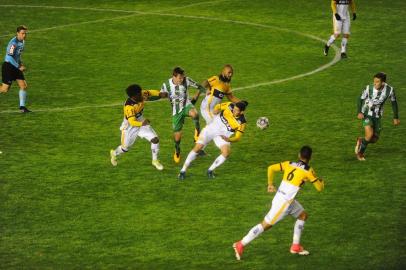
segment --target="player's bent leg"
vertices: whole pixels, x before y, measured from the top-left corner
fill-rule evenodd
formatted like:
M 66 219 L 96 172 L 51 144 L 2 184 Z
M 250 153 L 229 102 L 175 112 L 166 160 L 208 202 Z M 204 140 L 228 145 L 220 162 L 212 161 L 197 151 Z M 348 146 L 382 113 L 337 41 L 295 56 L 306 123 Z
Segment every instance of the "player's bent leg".
M 251 228 L 247 235 L 243 237 L 241 241 L 236 242 L 233 244 L 233 248 L 235 253 L 235 256 L 237 260 L 241 260 L 244 251 L 244 247 L 247 245 L 265 231 L 271 228 L 272 226 L 268 223 L 265 221 L 261 222 L 263 223 L 258 224 Z
M 204 145 L 199 143 L 196 143 L 194 147 L 189 153 L 179 174 L 178 177 L 179 180 L 184 180 L 186 176 L 186 171 L 188 167 L 189 167 L 193 160 L 195 160 L 200 150 L 203 149 Z
M 0 88 L 0 93 L 7 93 L 9 90 L 11 85 L 10 85 L 3 83 L 2 84 Z
M 174 137 L 175 151 L 173 158 L 175 163 L 179 163 L 181 158 L 181 155 L 180 157 L 181 150 L 180 146 L 182 134 L 181 131 L 178 131 L 174 133 Z
M 330 47 L 339 36 L 340 35 L 335 33 L 333 34 L 332 34 L 327 42 L 324 47 L 323 52 L 325 56 L 327 56 L 329 51 L 329 49 Z
M 163 170 L 164 167 L 163 166 L 160 162 L 158 158 L 159 150 L 159 138 L 157 137 L 155 137 L 150 140 L 151 144 L 152 160 L 152 165 L 156 167 L 157 170 Z
M 207 173 L 208 178 L 211 179 L 215 178 L 214 172 L 213 171 L 218 167 L 224 163 L 230 154 L 231 150 L 231 148 L 229 144 L 228 144 L 221 146 L 221 153 L 215 160 L 211 165 L 208 170 Z

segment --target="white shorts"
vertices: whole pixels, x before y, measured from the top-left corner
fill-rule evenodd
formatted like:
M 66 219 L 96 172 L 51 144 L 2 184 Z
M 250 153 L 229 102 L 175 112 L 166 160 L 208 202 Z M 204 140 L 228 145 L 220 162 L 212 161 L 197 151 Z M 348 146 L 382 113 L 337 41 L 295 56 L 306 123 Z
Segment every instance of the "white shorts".
M 126 149 L 126 150 L 133 145 L 135 141 L 138 137 L 143 138 L 144 138 L 150 142 L 153 138 L 158 137 L 156 133 L 153 128 L 149 125 L 145 125 L 147 126 L 135 127 L 131 127 L 122 130 L 121 143 L 122 148 Z
M 304 210 L 303 206 L 297 201 L 293 199 L 294 200 L 287 200 L 277 192 L 272 202 L 272 206 L 270 210 L 264 218 L 265 222 L 271 225 L 274 225 L 288 215 L 290 215 L 296 218 L 300 217 L 299 216 Z
M 339 20 L 338 22 L 333 14 L 333 26 L 334 34 L 342 34 L 340 33 L 346 34 L 350 34 L 350 27 L 351 23 L 350 18 L 341 18 L 340 22 Z
M 215 144 L 219 149 L 223 146 L 226 145 L 231 145 L 229 144 L 231 143 L 226 141 L 221 138 L 221 135 L 228 137 L 230 136 L 230 133 L 225 130 L 226 129 L 219 125 L 224 125 L 221 123 L 216 123 L 219 122 L 215 120 L 209 124 L 202 130 L 196 143 L 197 143 L 201 144 L 205 146 L 213 140 Z

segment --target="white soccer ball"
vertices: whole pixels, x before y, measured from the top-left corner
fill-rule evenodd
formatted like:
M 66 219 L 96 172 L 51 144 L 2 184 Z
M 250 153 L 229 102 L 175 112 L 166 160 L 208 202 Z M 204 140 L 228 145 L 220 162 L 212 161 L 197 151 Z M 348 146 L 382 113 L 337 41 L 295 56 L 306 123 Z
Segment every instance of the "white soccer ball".
M 259 117 L 257 120 L 256 124 L 259 129 L 263 130 L 269 127 L 269 121 L 267 117 Z

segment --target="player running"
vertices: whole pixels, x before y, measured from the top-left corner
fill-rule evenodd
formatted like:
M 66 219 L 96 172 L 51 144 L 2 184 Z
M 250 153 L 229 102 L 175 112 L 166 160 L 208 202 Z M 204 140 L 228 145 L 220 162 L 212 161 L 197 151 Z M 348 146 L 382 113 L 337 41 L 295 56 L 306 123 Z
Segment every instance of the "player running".
M 5 93 L 9 91 L 13 81 L 17 81 L 17 83 L 20 89 L 19 92 L 19 108 L 20 112 L 25 113 L 32 112 L 26 108 L 27 86 L 23 72 L 27 69 L 21 61 L 21 55 L 24 49 L 27 32 L 28 28 L 23 25 L 17 26 L 16 36 L 11 39 L 8 44 L 6 51 L 6 55 L 3 62 L 2 67 L 2 85 L 0 89 L 0 93 Z
M 376 143 L 379 138 L 381 130 L 381 119 L 383 115 L 383 109 L 385 101 L 390 97 L 393 114 L 393 123 L 395 126 L 400 124 L 397 101 L 394 89 L 393 87 L 386 83 L 386 73 L 380 72 L 374 75 L 374 80 L 373 85 L 367 85 L 359 97 L 357 106 L 358 108 L 358 113 L 357 118 L 361 120 L 365 131 L 365 138 L 358 137 L 355 149 L 355 154 L 357 155 L 357 159 L 361 161 L 365 161 L 364 154 L 369 143 Z
M 333 29 L 334 33 L 330 37 L 323 50 L 325 56 L 327 56 L 330 47 L 334 42 L 340 35 L 342 32 L 343 36 L 341 44 L 341 58 L 347 58 L 346 50 L 347 44 L 350 34 L 350 25 L 351 25 L 349 12 L 348 7 L 351 6 L 352 16 L 353 21 L 357 18 L 356 14 L 355 5 L 355 0 L 331 0 L 331 6 L 333 13 Z
M 311 182 L 318 191 L 324 190 L 324 181 L 316 176 L 314 171 L 308 164 L 311 158 L 312 150 L 309 146 L 303 146 L 300 151 L 299 156 L 299 161 L 295 162 L 286 161 L 275 164 L 268 167 L 268 192 L 272 193 L 276 192 L 272 202 L 272 207 L 265 217 L 263 221 L 252 228 L 245 237 L 241 240 L 233 244 L 235 255 L 237 260 L 241 260 L 245 246 L 247 245 L 263 232 L 269 229 L 286 216 L 291 215 L 297 219 L 294 227 L 293 240 L 290 250 L 292 254 L 307 255 L 310 253 L 300 245 L 300 240 L 304 225 L 308 215 L 300 203 L 295 198 L 301 187 L 307 182 Z M 274 173 L 280 171 L 284 171 L 283 179 L 278 189 L 276 189 L 273 183 Z
M 203 129 L 194 147 L 189 153 L 181 170 L 177 179 L 184 180 L 186 176 L 186 171 L 193 160 L 197 157 L 199 152 L 211 141 L 213 140 L 217 147 L 221 150 L 221 154 L 216 159 L 209 168 L 207 172 L 208 178 L 215 178 L 213 171 L 222 164 L 224 163 L 230 154 L 230 142 L 235 142 L 240 140 L 246 126 L 246 120 L 244 115 L 244 111 L 249 103 L 245 101 L 240 101 L 236 103 L 230 102 L 218 104 L 215 107 L 213 112 L 214 116 L 213 121 Z
M 182 130 L 184 123 L 186 117 L 191 117 L 195 126 L 195 130 L 194 137 L 196 142 L 200 132 L 199 114 L 191 102 L 188 93 L 188 87 L 198 88 L 200 92 L 206 92 L 205 88 L 188 77 L 186 77 L 185 72 L 181 67 L 175 67 L 172 74 L 172 78 L 169 78 L 167 82 L 163 83 L 161 90 L 162 97 L 168 97 L 172 107 L 172 124 L 174 135 L 175 150 L 173 158 L 175 163 L 179 163 L 181 158 L 180 154 L 181 152 L 180 146 L 182 134 Z M 197 100 L 199 93 L 198 92 L 193 99 Z
M 144 104 L 147 99 L 157 99 L 162 97 L 158 90 L 143 90 L 137 83 L 129 86 L 126 90 L 128 97 L 124 105 L 124 118 L 120 128 L 122 132 L 121 139 L 121 145 L 114 150 L 110 150 L 111 162 L 113 166 L 117 166 L 117 156 L 127 152 L 134 143 L 137 137 L 144 138 L 151 142 L 152 164 L 154 166 L 159 170 L 163 170 L 163 166 L 158 159 L 159 147 L 159 138 L 147 119 L 144 119 L 143 114 Z
M 222 102 L 225 95 L 231 102 L 236 103 L 241 100 L 234 96 L 231 90 L 230 82 L 233 75 L 233 69 L 231 65 L 225 65 L 220 75 L 211 77 L 202 83 L 203 87 L 207 89 L 206 95 L 202 101 L 200 108 L 201 115 L 202 115 L 208 125 L 213 120 L 214 116 L 213 111 L 216 105 Z

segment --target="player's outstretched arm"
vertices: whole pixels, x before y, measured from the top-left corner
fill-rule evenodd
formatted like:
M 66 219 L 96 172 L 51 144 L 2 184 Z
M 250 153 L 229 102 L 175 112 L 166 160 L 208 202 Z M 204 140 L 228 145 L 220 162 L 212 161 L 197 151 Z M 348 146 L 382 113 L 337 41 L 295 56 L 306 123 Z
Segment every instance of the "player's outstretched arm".
M 234 95 L 231 91 L 228 95 L 227 93 L 227 97 L 231 102 L 236 103 L 240 101 L 240 99 L 234 96 Z
M 283 167 L 282 163 L 279 163 L 271 165 L 268 168 L 268 192 L 275 192 L 276 190 L 275 186 L 273 184 L 274 173 L 277 172 L 285 170 L 283 168 Z

